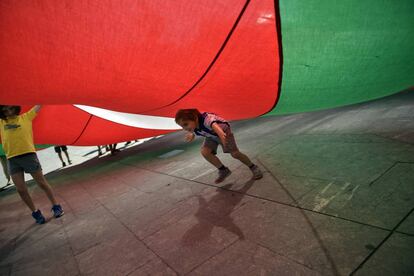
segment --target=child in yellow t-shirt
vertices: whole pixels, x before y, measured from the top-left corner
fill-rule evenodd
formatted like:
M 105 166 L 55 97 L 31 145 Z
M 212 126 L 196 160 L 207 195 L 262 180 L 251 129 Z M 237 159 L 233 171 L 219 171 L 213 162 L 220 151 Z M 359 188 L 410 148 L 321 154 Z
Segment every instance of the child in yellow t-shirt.
M 58 218 L 64 214 L 61 206 L 57 203 L 51 188 L 44 176 L 42 170 L 40 163 L 37 157 L 33 139 L 32 122 L 41 108 L 39 104 L 26 113 L 20 114 L 21 106 L 0 105 L 0 134 L 4 150 L 6 154 L 7 158 L 9 172 L 21 198 L 32 211 L 32 215 L 38 224 L 43 224 L 45 219 L 40 210 L 36 209 L 26 186 L 24 176 L 24 172 L 31 174 L 33 178 L 37 183 L 41 189 L 45 192 L 52 204 L 52 209 L 54 217 Z

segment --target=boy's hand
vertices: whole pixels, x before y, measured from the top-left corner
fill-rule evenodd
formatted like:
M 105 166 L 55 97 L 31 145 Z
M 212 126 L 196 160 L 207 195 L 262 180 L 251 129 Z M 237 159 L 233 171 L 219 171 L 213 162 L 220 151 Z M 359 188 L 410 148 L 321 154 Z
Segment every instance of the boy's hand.
M 226 147 L 227 142 L 226 137 L 226 133 L 223 132 L 223 133 L 219 135 L 219 137 L 224 147 L 225 145 Z
M 226 143 L 226 134 L 223 130 L 217 123 L 213 123 L 212 126 L 212 128 L 216 134 L 217 134 L 221 141 L 224 146 Z
M 194 140 L 195 136 L 195 134 L 191 132 L 188 132 L 185 137 L 185 141 L 188 142 L 190 142 Z

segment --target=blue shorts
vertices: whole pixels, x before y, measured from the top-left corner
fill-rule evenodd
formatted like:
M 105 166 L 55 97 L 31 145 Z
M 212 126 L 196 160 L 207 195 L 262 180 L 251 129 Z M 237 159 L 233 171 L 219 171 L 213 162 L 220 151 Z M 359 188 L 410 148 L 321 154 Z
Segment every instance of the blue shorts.
M 37 157 L 36 153 L 27 153 L 17 156 L 13 157 L 7 160 L 8 164 L 8 166 L 9 174 L 12 175 L 19 172 L 34 173 L 42 169 L 39 161 Z
M 236 143 L 235 139 L 230 127 L 223 127 L 223 131 L 225 132 L 226 136 L 226 143 L 227 144 L 223 145 L 219 137 L 205 137 L 203 142 L 202 147 L 210 149 L 213 154 L 217 154 L 217 149 L 219 145 L 221 145 L 224 153 L 231 153 L 239 150 Z

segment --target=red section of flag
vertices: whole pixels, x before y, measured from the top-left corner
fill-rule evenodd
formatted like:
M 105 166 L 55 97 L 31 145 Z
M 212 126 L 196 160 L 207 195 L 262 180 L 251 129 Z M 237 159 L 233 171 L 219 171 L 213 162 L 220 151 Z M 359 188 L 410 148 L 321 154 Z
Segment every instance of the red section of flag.
M 204 110 L 219 113 L 228 119 L 254 118 L 271 110 L 278 96 L 279 64 L 279 47 L 275 17 L 274 1 L 269 0 L 189 1 L 185 0 L 117 1 L 60 1 L 45 0 L 32 2 L 0 1 L 0 103 L 26 105 L 41 104 L 46 105 L 34 124 L 36 143 L 69 144 L 102 144 L 161 134 L 166 131 L 140 129 L 121 125 L 99 118 L 94 117 L 70 105 L 83 104 L 124 112 L 172 117 L 178 108 L 194 107 Z

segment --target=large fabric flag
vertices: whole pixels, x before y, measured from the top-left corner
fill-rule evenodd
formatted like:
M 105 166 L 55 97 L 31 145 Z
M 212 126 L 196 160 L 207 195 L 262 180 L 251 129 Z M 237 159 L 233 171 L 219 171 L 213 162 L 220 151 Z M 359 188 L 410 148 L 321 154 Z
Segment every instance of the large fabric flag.
M 174 131 L 178 128 L 173 119 L 175 112 L 181 108 L 191 108 L 218 113 L 229 120 L 246 119 L 267 114 L 271 115 L 310 111 L 366 101 L 395 93 L 414 85 L 414 2 L 410 0 L 393 1 L 357 0 L 340 1 L 320 0 L 308 1 L 234 0 L 220 1 L 216 0 L 194 1 L 181 0 L 121 1 L 63 1 L 42 0 L 38 1 L 0 1 L 0 104 L 23 105 L 25 110 L 38 103 L 45 106 L 34 125 L 36 143 L 79 145 L 92 145 L 105 144 L 158 135 Z

